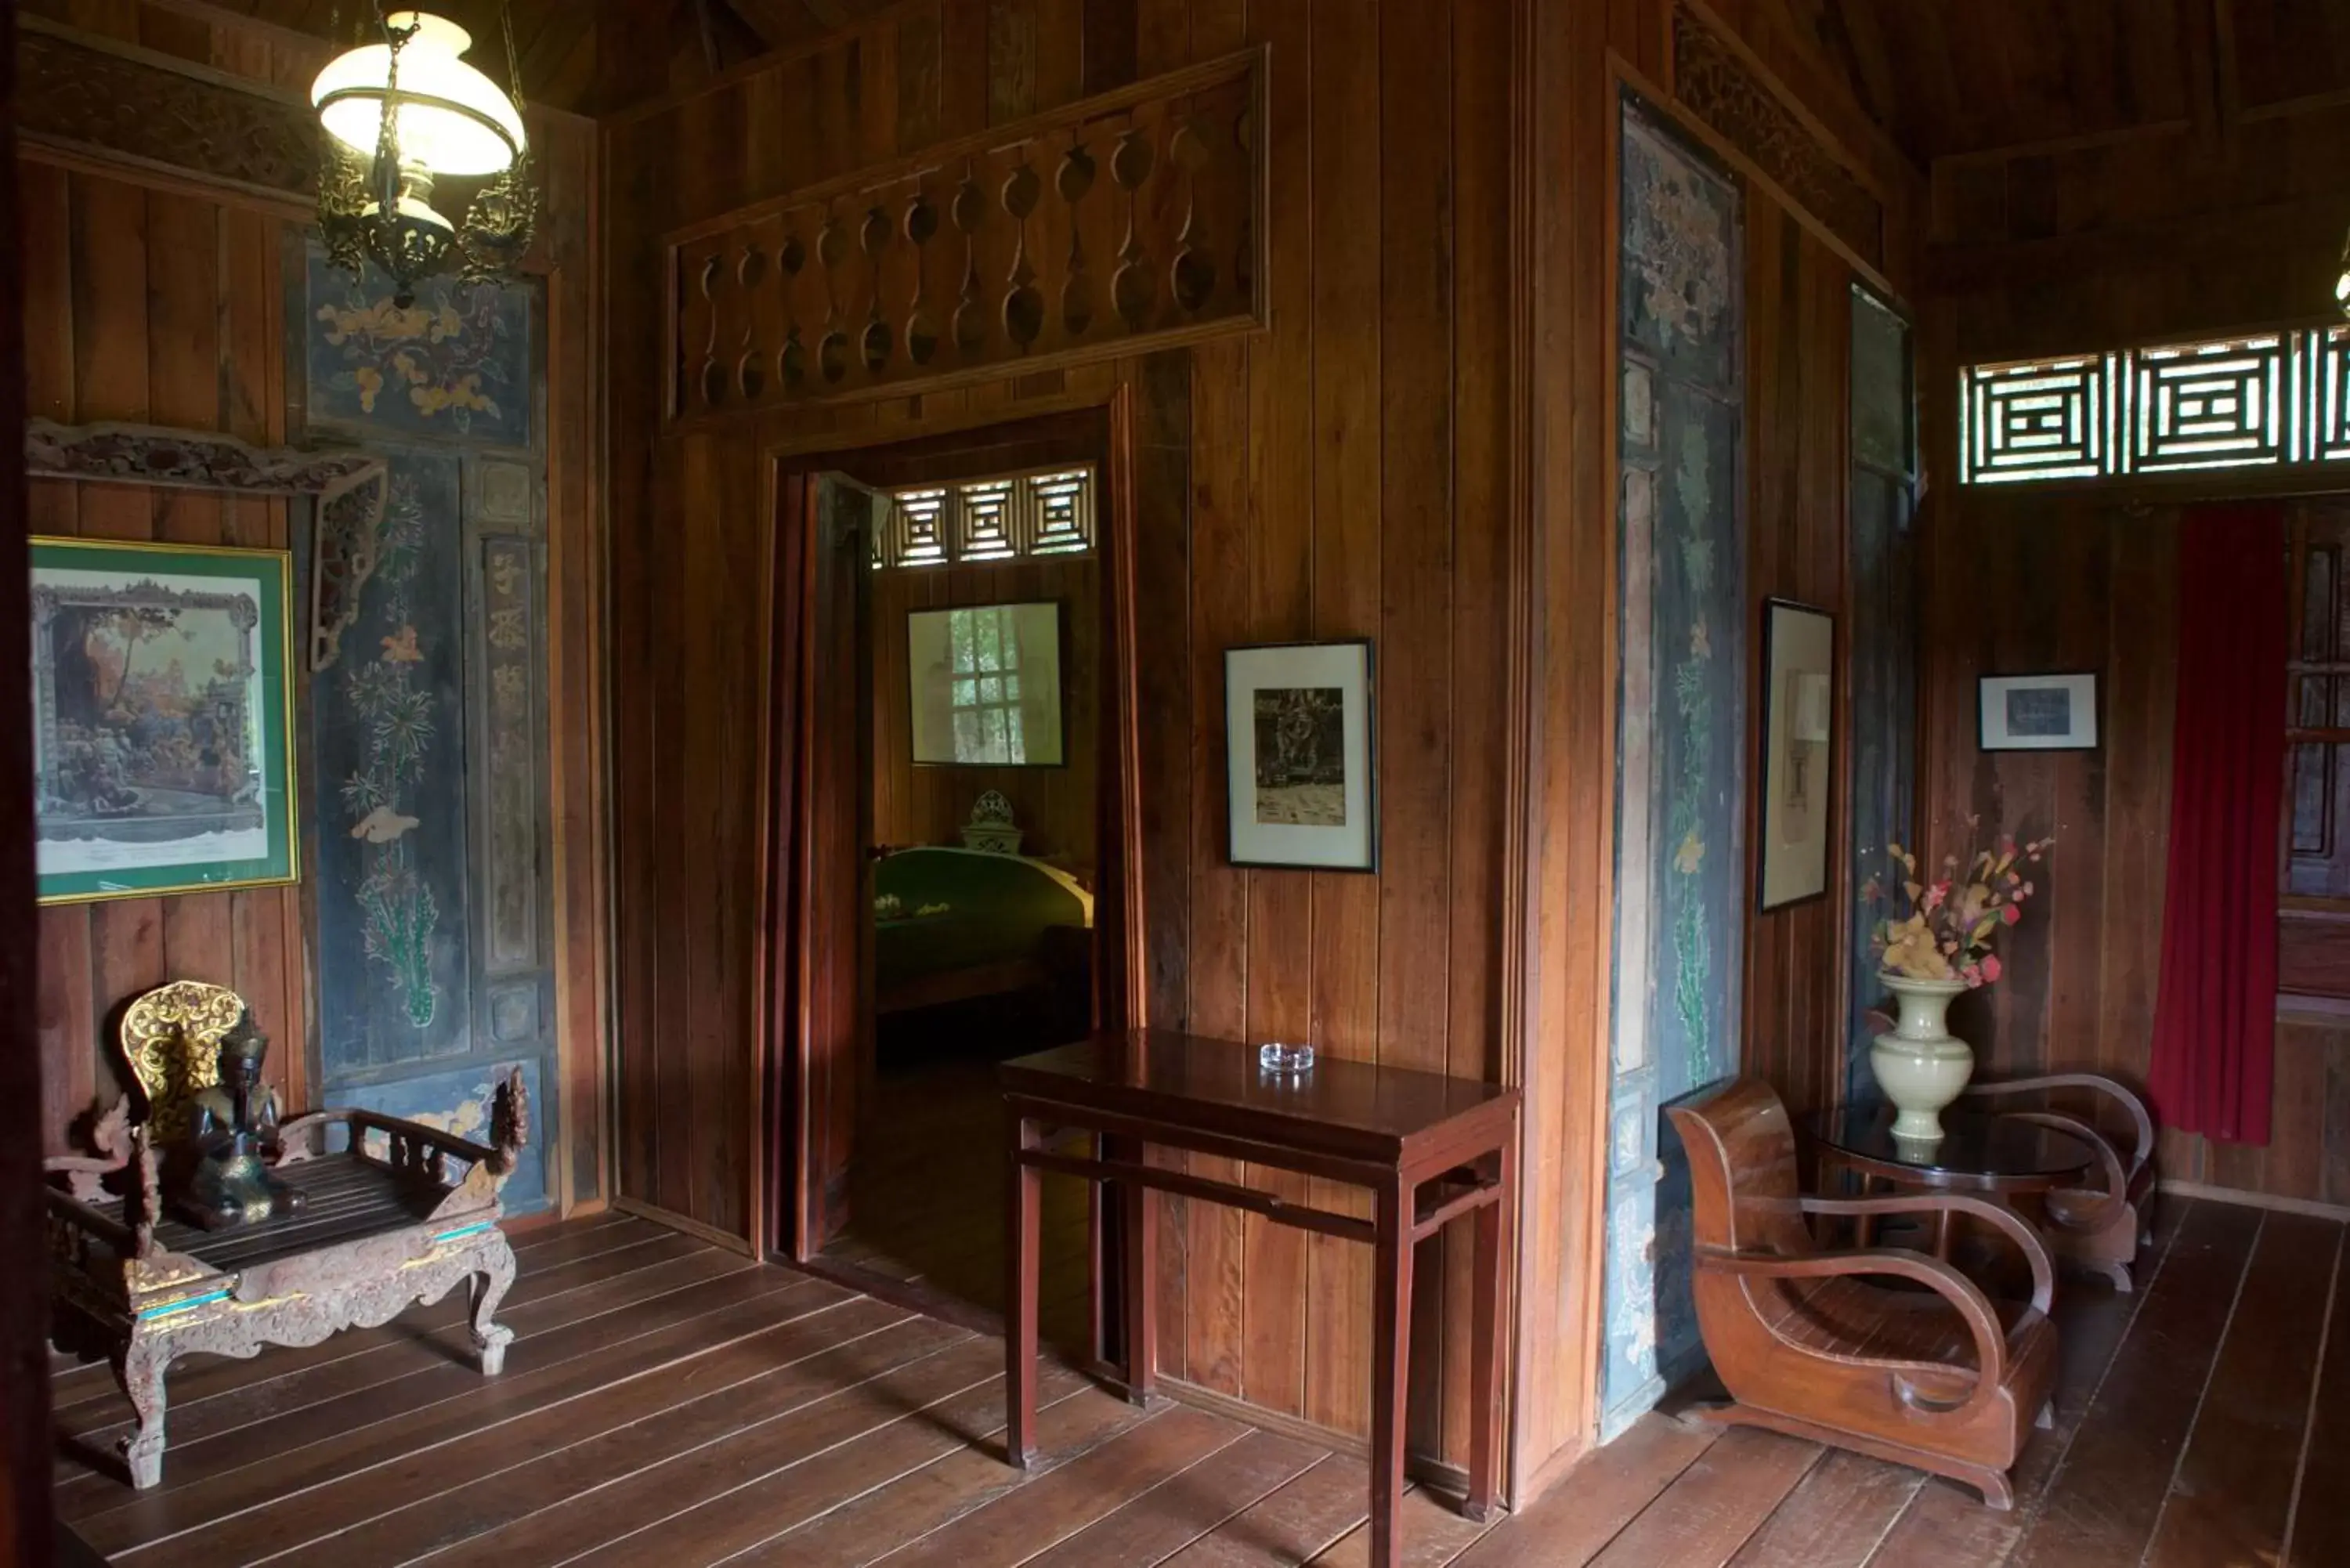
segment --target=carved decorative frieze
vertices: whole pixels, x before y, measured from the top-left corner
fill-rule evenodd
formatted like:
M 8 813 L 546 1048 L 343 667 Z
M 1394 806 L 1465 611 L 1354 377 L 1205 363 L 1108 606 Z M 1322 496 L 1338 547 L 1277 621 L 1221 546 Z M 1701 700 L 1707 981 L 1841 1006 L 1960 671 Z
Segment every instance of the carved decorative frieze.
M 795 192 L 674 235 L 670 249 L 671 413 L 678 417 L 910 391 L 1014 369 L 1037 369 L 1263 325 L 1262 53 L 1252 50 Z
M 20 36 L 16 108 L 19 133 L 29 141 L 91 152 L 192 175 L 206 182 L 307 203 L 315 198 L 317 121 L 300 99 L 142 52 L 125 52 L 28 25 Z
M 1677 5 L 1673 16 L 1673 91 L 1676 100 L 1734 148 L 1872 266 L 1884 262 L 1883 205 L 1754 71 L 1742 54 L 1688 5 Z
M 320 671 L 335 663 L 342 632 L 356 619 L 359 591 L 375 568 L 379 532 L 390 489 L 389 467 L 383 458 L 353 451 L 319 452 L 254 447 L 226 435 L 116 423 L 70 427 L 36 418 L 27 422 L 25 449 L 27 472 L 36 477 L 192 488 L 248 495 L 307 495 L 316 497 L 309 668 Z

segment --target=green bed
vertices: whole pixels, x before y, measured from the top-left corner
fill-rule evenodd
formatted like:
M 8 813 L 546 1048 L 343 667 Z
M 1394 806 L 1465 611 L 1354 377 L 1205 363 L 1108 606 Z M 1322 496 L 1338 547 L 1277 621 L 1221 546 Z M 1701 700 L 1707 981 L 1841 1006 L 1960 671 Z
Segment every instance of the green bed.
M 894 851 L 876 866 L 876 1011 L 887 1014 L 1055 986 L 1066 980 L 1069 966 L 1088 964 L 1093 899 L 1067 872 L 1027 857 L 962 848 L 924 846 Z

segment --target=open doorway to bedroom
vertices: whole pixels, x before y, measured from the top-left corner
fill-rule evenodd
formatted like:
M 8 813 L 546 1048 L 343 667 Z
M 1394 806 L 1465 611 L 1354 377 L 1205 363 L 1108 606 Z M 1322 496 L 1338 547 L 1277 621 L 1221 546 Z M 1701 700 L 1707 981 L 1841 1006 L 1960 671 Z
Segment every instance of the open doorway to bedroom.
M 1000 1061 L 1076 1040 L 1118 1016 L 1116 975 L 1126 960 L 1114 900 L 1118 759 L 1109 717 L 1116 628 L 1109 595 L 1112 409 L 1090 408 L 911 441 L 847 449 L 784 464 L 800 472 L 819 555 L 805 630 L 811 645 L 799 751 L 803 867 L 825 885 L 808 891 L 837 908 L 852 890 L 862 923 L 778 960 L 799 966 L 799 1048 L 814 1057 L 778 1075 L 798 1101 L 778 1134 L 800 1139 L 799 1204 L 785 1197 L 779 1250 L 868 1289 L 982 1325 L 993 1325 L 1004 1289 Z M 1088 1190 L 1071 1178 L 1048 1178 L 1045 1195 L 1044 1327 L 1046 1337 L 1082 1356 L 1095 1346 Z M 854 564 L 828 507 L 859 532 Z

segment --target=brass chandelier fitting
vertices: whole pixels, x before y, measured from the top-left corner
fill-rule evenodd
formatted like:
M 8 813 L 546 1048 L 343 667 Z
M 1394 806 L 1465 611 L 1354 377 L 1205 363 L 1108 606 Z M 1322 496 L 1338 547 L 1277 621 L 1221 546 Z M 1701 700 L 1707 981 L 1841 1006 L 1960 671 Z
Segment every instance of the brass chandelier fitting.
M 473 284 L 512 279 L 535 237 L 540 201 L 523 119 L 519 72 L 509 11 L 501 4 L 500 21 L 511 84 L 504 90 L 462 57 L 473 40 L 463 29 L 442 17 L 415 11 L 385 12 L 377 0 L 374 17 L 381 41 L 352 48 L 328 64 L 313 83 L 312 100 L 321 121 L 318 220 L 328 256 L 357 278 L 370 261 L 393 281 L 393 303 L 403 310 L 413 304 L 418 281 L 450 272 Z M 436 180 L 483 179 L 459 223 L 434 206 Z

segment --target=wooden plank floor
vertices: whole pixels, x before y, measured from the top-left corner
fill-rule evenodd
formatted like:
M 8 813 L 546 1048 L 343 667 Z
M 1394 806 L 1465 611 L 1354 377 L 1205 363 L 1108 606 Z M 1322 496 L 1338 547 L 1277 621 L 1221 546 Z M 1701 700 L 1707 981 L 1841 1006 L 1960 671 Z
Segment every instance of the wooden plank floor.
M 503 1377 L 485 1381 L 464 1360 L 462 1320 L 448 1303 L 307 1350 L 191 1364 L 175 1375 L 164 1485 L 137 1495 L 101 1458 L 129 1413 L 102 1368 L 57 1373 L 60 1513 L 111 1560 L 147 1568 L 175 1564 L 750 1564 L 980 1568 L 1224 1568 L 1365 1563 L 1365 1469 L 1359 1459 L 1180 1404 L 1139 1411 L 1059 1366 L 1042 1375 L 1042 1464 L 1019 1479 L 1000 1463 L 1000 1344 L 788 1270 L 759 1266 L 636 1220 L 604 1216 L 526 1234 L 506 1319 L 518 1333 Z M 1424 1491 L 1411 1495 L 1407 1531 L 1411 1568 L 1839 1568 L 2021 1564 L 2324 1567 L 2350 1563 L 2350 1307 L 2340 1223 L 2206 1203 L 2172 1202 L 2138 1295 L 2069 1280 L 2061 1293 L 2064 1354 L 2055 1426 L 2026 1451 L 2014 1513 L 1993 1514 L 1946 1482 L 1772 1434 L 1715 1430 L 1658 1414 L 1594 1457 L 1523 1516 L 1482 1532 Z

